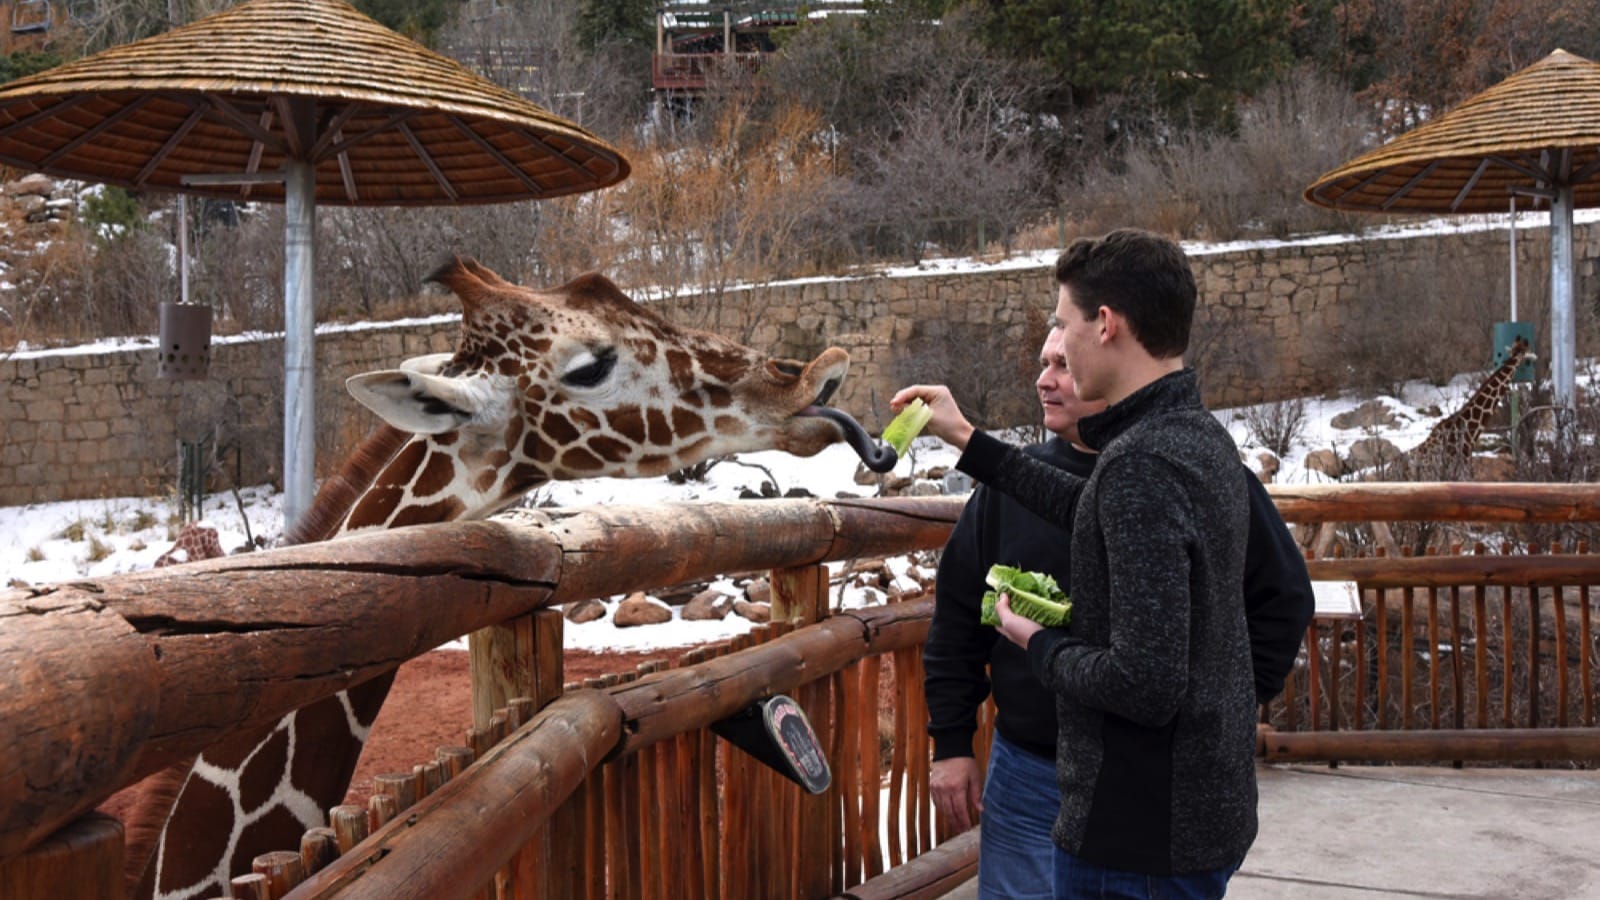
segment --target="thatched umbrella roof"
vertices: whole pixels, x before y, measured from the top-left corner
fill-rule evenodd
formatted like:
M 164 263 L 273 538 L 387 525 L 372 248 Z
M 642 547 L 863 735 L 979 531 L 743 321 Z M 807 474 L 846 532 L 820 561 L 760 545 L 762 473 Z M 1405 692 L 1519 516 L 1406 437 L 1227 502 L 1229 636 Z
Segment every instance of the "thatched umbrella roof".
M 1567 172 L 1592 175 L 1600 165 L 1600 65 L 1558 49 L 1547 57 L 1420 126 L 1322 176 L 1304 191 L 1307 201 L 1331 208 L 1396 213 L 1405 212 L 1504 213 L 1513 189 L 1547 188 L 1561 176 L 1556 170 L 1564 154 Z M 1600 206 L 1600 182 L 1573 177 L 1576 206 Z
M 293 158 L 314 165 L 316 203 L 379 205 L 465 204 L 551 197 L 610 186 L 628 175 L 628 162 L 605 141 L 378 24 L 341 0 L 253 0 L 188 25 L 0 86 L 0 162 L 47 173 L 129 187 L 215 196 L 283 201 L 283 181 L 265 178 Z

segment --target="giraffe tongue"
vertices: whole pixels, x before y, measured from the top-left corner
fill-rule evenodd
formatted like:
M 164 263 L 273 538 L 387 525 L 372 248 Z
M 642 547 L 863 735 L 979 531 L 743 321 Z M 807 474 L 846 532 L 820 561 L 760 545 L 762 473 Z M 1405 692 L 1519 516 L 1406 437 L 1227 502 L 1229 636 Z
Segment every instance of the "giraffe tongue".
M 845 412 L 831 407 L 811 405 L 794 414 L 798 416 L 825 418 L 835 423 L 842 430 L 845 440 L 871 471 L 882 473 L 892 470 L 899 457 L 892 447 L 875 443 L 864 428 Z

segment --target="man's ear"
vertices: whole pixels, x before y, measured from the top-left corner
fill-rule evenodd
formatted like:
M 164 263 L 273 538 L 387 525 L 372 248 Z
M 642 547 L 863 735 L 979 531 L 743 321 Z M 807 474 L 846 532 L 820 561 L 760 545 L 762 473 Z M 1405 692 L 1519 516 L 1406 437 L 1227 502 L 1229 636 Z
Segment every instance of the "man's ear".
M 1102 345 L 1110 344 L 1121 332 L 1125 324 L 1119 314 L 1109 307 L 1102 305 L 1097 309 L 1097 317 L 1100 330 L 1099 335 L 1099 340 Z

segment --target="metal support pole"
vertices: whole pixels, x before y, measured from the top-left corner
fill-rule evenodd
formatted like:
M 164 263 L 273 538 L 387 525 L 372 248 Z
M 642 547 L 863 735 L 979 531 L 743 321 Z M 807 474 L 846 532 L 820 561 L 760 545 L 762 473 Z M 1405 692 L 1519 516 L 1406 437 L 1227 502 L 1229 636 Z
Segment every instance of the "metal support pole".
M 315 174 L 311 163 L 293 160 L 286 162 L 285 325 L 284 446 L 284 527 L 288 530 L 309 509 L 313 496 L 315 451 L 313 427 L 315 390 L 314 305 Z
M 1553 401 L 1558 408 L 1572 410 L 1575 400 L 1575 345 L 1576 333 L 1573 288 L 1573 221 L 1574 191 L 1570 184 L 1556 186 L 1551 208 L 1551 342 Z

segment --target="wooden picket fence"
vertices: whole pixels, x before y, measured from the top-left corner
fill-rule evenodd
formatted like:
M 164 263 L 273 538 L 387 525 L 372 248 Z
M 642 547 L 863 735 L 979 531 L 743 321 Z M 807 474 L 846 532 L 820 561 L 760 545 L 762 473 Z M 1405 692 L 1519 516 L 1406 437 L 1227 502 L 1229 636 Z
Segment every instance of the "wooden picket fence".
M 977 844 L 971 835 L 943 842 L 929 805 L 920 652 L 932 611 L 928 597 L 854 610 L 830 610 L 826 563 L 940 547 L 962 504 L 960 500 L 782 501 L 544 512 L 538 521 L 439 525 L 126 576 L 0 601 L 29 609 L 0 628 L 0 663 L 17 664 L 27 691 L 0 692 L 0 721 L 41 723 L 15 740 L 0 804 L 0 894 L 56 896 L 28 887 L 104 872 L 121 835 L 86 812 L 112 791 L 239 728 L 263 723 L 463 633 L 474 633 L 474 732 L 464 743 L 379 780 L 369 807 L 340 807 L 298 847 L 263 857 L 233 892 L 252 897 L 673 898 L 679 897 L 936 897 L 972 873 Z M 1592 670 L 1596 643 L 1589 587 L 1600 584 L 1600 554 L 1554 546 L 1547 551 L 1311 560 L 1313 579 L 1357 582 L 1363 599 L 1360 615 L 1314 622 L 1303 663 L 1261 734 L 1267 760 L 1559 760 L 1567 765 L 1600 759 Z M 561 678 L 558 604 L 757 569 L 773 570 L 775 624 L 746 639 L 693 652 L 678 666 L 568 685 Z M 1600 487 L 1588 485 L 1342 485 L 1273 490 L 1286 520 L 1301 525 L 1422 519 L 1498 523 L 1600 521 Z M 790 693 L 806 711 L 828 751 L 834 784 L 815 797 L 710 734 L 709 726 L 774 693 Z M 95 765 L 64 769 L 56 747 L 67 732 Z M 331 636 L 354 633 L 366 639 L 354 649 Z M 231 605 L 248 584 L 249 605 Z M 204 694 L 203 709 L 179 700 Z M 31 676 L 47 668 L 59 685 Z

